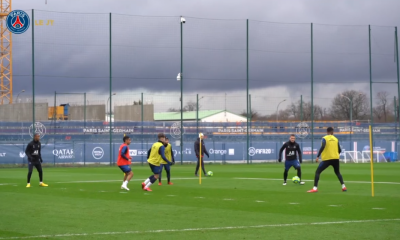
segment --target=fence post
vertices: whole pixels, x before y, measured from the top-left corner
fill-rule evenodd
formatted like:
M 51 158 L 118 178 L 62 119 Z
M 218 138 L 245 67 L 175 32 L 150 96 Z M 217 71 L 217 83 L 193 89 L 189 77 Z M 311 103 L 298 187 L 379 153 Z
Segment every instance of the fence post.
M 84 152 L 83 157 L 84 167 L 86 164 L 86 153 L 85 155 L 86 151 L 86 131 L 85 133 L 86 127 L 86 120 L 87 122 L 86 116 L 87 118 L 86 113 L 86 91 L 84 94 L 84 137 L 83 152 Z
M 251 94 L 249 94 L 248 97 L 249 104 L 250 114 L 248 120 L 249 118 L 249 128 L 247 129 L 249 133 L 250 130 L 249 136 L 251 137 L 251 133 L 252 121 L 251 101 Z M 251 165 L 252 162 L 252 159 L 249 161 Z M 250 137 L 249 139 L 249 146 L 250 144 Z
M 34 9 L 32 9 L 32 106 L 32 122 L 33 120 L 32 127 L 32 134 L 35 134 L 35 59 L 34 55 L 35 51 L 34 44 L 34 30 L 35 26 L 34 21 L 35 23 L 34 16 Z
M 369 69 L 370 87 L 370 109 L 371 127 L 370 129 L 371 133 L 371 141 L 372 145 L 370 150 L 373 152 L 373 143 L 374 145 L 373 136 L 373 125 L 374 121 L 373 116 L 373 104 L 372 83 L 373 85 L 372 78 L 372 67 L 371 42 L 371 25 L 368 25 L 369 46 Z M 371 155 L 371 159 L 372 161 L 372 157 Z
M 56 141 L 55 137 L 56 139 L 57 133 L 56 135 L 57 127 L 56 128 L 57 120 L 57 113 L 56 109 L 57 101 L 57 93 L 55 90 L 54 101 L 54 106 L 53 110 L 52 121 L 54 121 L 53 138 L 53 150 L 55 150 Z M 53 153 L 53 160 L 55 166 L 55 156 Z
M 301 98 L 300 101 L 301 99 L 300 104 L 300 122 L 303 122 L 303 98 L 301 94 Z
M 198 137 L 199 133 L 199 115 L 198 117 L 199 109 L 199 98 L 197 93 L 196 96 L 196 132 Z
M 397 70 L 397 76 L 398 94 L 398 98 L 397 100 L 399 101 L 397 105 L 397 112 L 396 119 L 399 115 L 399 108 L 398 108 L 400 105 L 400 70 L 399 59 L 398 42 L 398 34 L 397 27 L 395 27 L 395 38 L 396 54 Z M 396 122 L 398 122 L 400 126 L 400 118 L 400 117 L 399 117 Z M 397 130 L 397 127 L 396 128 Z
M 182 19 L 184 17 L 181 17 L 180 20 L 180 64 L 180 86 L 181 94 L 180 98 L 181 106 L 180 112 L 181 110 L 180 129 L 180 139 L 181 165 L 183 164 L 183 23 L 184 23 Z
M 313 164 L 314 160 L 314 150 L 313 152 L 314 146 L 314 90 L 313 85 L 314 77 L 313 72 L 314 74 L 313 67 L 313 27 L 313 23 L 311 23 L 311 161 Z
M 246 155 L 247 160 L 247 164 L 249 164 L 249 153 L 248 155 L 249 147 L 249 111 L 252 111 L 250 110 L 249 109 L 249 21 L 247 18 L 246 23 L 246 95 L 247 115 L 247 126 L 246 131 L 247 131 L 246 135 L 247 141 Z
M 110 97 L 109 110 L 110 115 L 109 118 L 109 127 L 110 155 L 110 167 L 112 164 L 112 158 L 113 154 L 112 143 L 112 118 L 111 120 L 112 113 L 111 115 L 112 109 L 112 15 L 113 14 L 109 13 L 109 99 Z
M 143 93 L 141 93 L 141 136 L 142 134 L 141 140 L 142 138 L 141 143 L 141 148 L 143 152 L 143 137 L 144 131 L 143 127 L 144 121 L 144 106 L 143 97 Z M 143 166 L 143 155 L 141 155 L 141 163 Z

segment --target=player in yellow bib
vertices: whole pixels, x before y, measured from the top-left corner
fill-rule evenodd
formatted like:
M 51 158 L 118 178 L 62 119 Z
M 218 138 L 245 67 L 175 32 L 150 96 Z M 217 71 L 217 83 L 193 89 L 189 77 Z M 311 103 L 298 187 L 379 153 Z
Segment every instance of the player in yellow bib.
M 171 144 L 170 145 L 169 140 L 167 136 L 165 139 L 164 145 L 165 149 L 165 155 L 167 159 L 173 163 L 175 163 L 174 156 Z M 167 176 L 168 181 L 168 185 L 173 185 L 173 184 L 170 180 L 171 175 L 170 172 L 170 166 L 167 162 L 163 160 L 161 164 L 163 169 L 165 169 Z M 162 182 L 162 168 L 159 176 L 159 184 L 157 185 L 162 185 L 161 180 Z
M 342 186 L 342 191 L 347 191 L 346 187 L 344 183 L 343 178 L 340 172 L 340 164 L 339 160 L 341 151 L 340 145 L 338 140 L 333 134 L 334 131 L 332 127 L 327 127 L 327 135 L 322 138 L 322 144 L 315 162 L 318 162 L 321 155 L 322 162 L 319 165 L 316 171 L 314 181 L 314 185 L 313 189 L 309 190 L 310 193 L 318 192 L 318 184 L 320 175 L 324 170 L 330 166 L 334 167 L 334 171 L 340 182 Z
M 165 155 L 165 148 L 164 144 L 165 140 L 165 134 L 163 133 L 159 133 L 158 136 L 158 142 L 154 143 L 148 153 L 148 159 L 147 161 L 153 173 L 153 175 L 152 175 L 142 183 L 142 189 L 146 191 L 152 191 L 150 187 L 159 177 L 159 175 L 162 169 L 162 162 L 164 161 L 169 164 L 172 165 L 173 163 L 166 158 Z

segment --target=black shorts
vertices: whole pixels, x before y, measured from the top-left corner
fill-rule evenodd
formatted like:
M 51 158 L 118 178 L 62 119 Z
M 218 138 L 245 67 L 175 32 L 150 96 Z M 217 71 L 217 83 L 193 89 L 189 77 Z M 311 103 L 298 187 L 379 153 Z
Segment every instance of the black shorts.
M 149 163 L 149 165 L 151 169 L 151 171 L 155 174 L 159 174 L 162 170 L 162 165 L 158 166 L 152 165 L 154 164 Z
M 329 160 L 321 161 L 321 162 L 318 167 L 317 170 L 317 171 L 321 172 L 323 171 L 330 166 L 332 166 L 333 167 L 335 171 L 340 169 L 339 168 L 340 163 L 339 159 L 331 159 L 333 160 Z

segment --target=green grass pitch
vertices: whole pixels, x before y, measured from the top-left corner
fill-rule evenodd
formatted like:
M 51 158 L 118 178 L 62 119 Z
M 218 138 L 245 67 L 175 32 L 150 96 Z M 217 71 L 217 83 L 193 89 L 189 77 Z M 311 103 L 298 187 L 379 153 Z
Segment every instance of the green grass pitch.
M 400 179 L 400 163 L 380 163 L 375 165 L 375 197 L 371 197 L 370 172 L 370 164 L 341 164 L 341 170 L 349 192 L 341 192 L 341 187 L 331 167 L 322 173 L 318 193 L 307 193 L 311 186 L 317 164 L 302 164 L 303 178 L 307 183 L 303 186 L 289 182 L 287 186 L 282 186 L 283 164 L 221 165 L 207 165 L 206 170 L 215 172 L 213 177 L 203 178 L 202 185 L 194 175 L 194 165 L 172 166 L 172 186 L 166 185 L 166 177 L 164 172 L 163 186 L 152 185 L 153 192 L 143 192 L 140 183 L 151 174 L 148 166 L 133 166 L 134 176 L 128 187 L 132 190 L 128 192 L 120 189 L 123 173 L 116 167 L 44 168 L 44 175 L 48 188 L 39 187 L 37 171 L 32 174 L 32 188 L 27 189 L 25 185 L 27 169 L 0 169 L 0 240 L 9 239 L 159 239 L 321 239 L 400 239 Z M 289 180 L 297 173 L 292 168 L 289 173 Z

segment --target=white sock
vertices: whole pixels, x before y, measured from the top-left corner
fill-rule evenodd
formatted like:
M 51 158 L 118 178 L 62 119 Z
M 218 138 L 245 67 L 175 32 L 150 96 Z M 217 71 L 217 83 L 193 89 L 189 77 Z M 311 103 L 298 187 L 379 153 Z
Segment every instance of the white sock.
M 146 179 L 144 183 L 147 185 L 150 181 L 149 177 L 148 179 Z
M 146 185 L 145 189 L 146 188 L 148 188 L 153 184 L 149 181 Z
M 315 186 L 314 185 L 313 190 L 317 190 L 317 187 Z
M 43 182 L 40 182 L 40 184 L 43 184 Z
M 123 184 L 125 186 L 127 186 L 128 182 L 129 181 L 124 181 Z
M 345 188 L 345 184 L 342 184 L 342 189 Z

